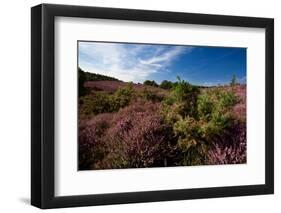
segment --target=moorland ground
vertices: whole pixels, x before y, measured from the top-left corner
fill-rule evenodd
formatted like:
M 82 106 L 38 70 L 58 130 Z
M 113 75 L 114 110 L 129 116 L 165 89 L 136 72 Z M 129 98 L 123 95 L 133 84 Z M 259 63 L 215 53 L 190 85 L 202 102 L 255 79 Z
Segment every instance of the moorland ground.
M 196 86 L 178 78 L 177 82 L 164 81 L 159 85 L 152 81 L 146 81 L 142 84 L 124 82 L 117 79 L 101 75 L 86 73 L 79 68 L 79 170 L 100 169 L 135 168 L 202 165 L 237 164 L 246 163 L 246 85 L 240 85 L 233 82 L 229 85 L 209 87 Z

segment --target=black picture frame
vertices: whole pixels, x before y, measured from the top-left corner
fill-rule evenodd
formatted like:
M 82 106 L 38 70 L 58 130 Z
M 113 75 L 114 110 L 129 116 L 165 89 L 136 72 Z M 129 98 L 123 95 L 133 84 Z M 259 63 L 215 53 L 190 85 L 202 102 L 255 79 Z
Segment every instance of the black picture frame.
M 177 200 L 189 199 L 208 198 L 270 194 L 274 193 L 274 20 L 270 18 L 263 18 L 217 15 L 172 12 L 108 8 L 96 7 L 74 6 L 46 4 L 42 4 L 31 8 L 31 204 L 42 209 L 50 208 L 71 207 L 97 205 L 131 203 Z M 64 196 L 56 197 L 54 193 L 55 187 L 54 153 L 55 109 L 54 60 L 54 21 L 57 16 L 69 17 L 92 18 L 139 21 L 170 23 L 195 24 L 206 25 L 229 26 L 260 28 L 264 28 L 266 33 L 265 63 L 266 116 L 265 133 L 265 184 L 257 185 L 233 186 L 206 188 L 169 190 L 105 194 Z

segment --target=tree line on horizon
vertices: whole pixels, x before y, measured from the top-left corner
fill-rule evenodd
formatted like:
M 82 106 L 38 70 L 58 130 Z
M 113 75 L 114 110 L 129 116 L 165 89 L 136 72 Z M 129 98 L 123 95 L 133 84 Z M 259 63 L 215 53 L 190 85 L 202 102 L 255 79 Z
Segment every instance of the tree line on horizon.
M 121 81 L 119 79 L 100 74 L 87 72 L 83 71 L 79 66 L 78 70 L 79 76 L 79 86 L 80 84 L 79 90 L 83 91 L 84 90 L 83 86 L 84 82 L 89 81 Z M 152 80 L 145 80 L 143 83 L 143 85 L 158 87 L 164 89 L 171 89 L 177 86 L 178 82 L 178 81 L 175 82 L 167 80 L 163 80 L 159 85 L 156 81 Z M 232 86 L 238 85 L 237 78 L 235 74 L 234 74 L 231 79 L 229 84 Z M 197 86 L 203 88 L 207 86 Z M 179 76 L 177 76 L 177 79 L 179 79 Z

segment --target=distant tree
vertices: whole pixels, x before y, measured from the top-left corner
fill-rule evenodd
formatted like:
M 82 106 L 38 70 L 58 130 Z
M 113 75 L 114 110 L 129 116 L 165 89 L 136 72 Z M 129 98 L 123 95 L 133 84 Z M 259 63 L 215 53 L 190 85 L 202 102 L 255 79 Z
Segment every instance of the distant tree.
M 173 88 L 173 84 L 175 83 L 172 82 L 167 80 L 163 80 L 161 84 L 160 83 L 160 88 L 165 89 L 172 89 Z
M 149 86 L 151 86 L 158 87 L 158 85 L 154 80 L 150 81 L 152 80 L 146 80 L 146 82 L 145 80 L 143 84 Z
M 176 77 L 179 83 L 183 82 L 182 81 L 180 77 L 180 76 L 177 75 Z
M 237 80 L 236 75 L 233 75 L 230 83 L 231 86 L 235 86 L 237 84 Z
M 85 79 L 85 81 L 121 81 L 115 78 L 99 74 L 95 73 L 86 72 L 84 71 L 79 67 L 78 69 L 79 73 L 83 73 L 83 75 Z
M 86 95 L 87 91 L 87 90 L 84 86 L 84 84 L 87 79 L 86 80 L 86 76 L 85 72 L 83 72 L 79 67 L 78 70 L 78 75 L 79 83 L 78 81 L 79 86 L 78 84 L 79 90 L 79 97 Z

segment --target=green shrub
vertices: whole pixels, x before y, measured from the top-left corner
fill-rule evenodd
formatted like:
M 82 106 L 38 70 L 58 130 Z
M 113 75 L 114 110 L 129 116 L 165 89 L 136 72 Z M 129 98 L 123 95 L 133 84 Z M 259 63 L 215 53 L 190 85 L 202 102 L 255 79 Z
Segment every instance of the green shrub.
M 181 119 L 174 124 L 174 132 L 175 134 L 178 138 L 178 146 L 181 151 L 182 155 L 182 165 L 199 165 L 204 164 L 205 160 L 205 157 L 208 150 L 208 146 L 207 144 L 202 138 L 201 124 L 193 118 L 191 117 L 186 117 L 185 119 Z
M 230 111 L 230 107 L 235 105 L 238 101 L 237 97 L 233 91 L 226 91 L 222 89 L 214 89 L 210 90 L 205 90 L 198 98 L 198 111 L 199 119 L 201 119 L 205 122 L 202 126 L 202 130 L 204 134 L 204 139 L 211 142 L 217 137 L 219 137 L 224 134 L 224 131 L 232 125 L 234 121 L 234 118 Z
M 133 84 L 128 84 L 127 86 L 119 88 L 114 94 L 111 98 L 112 101 L 111 106 L 111 111 L 118 111 L 119 109 L 124 107 L 128 105 L 130 102 L 134 94 Z
M 236 85 L 237 83 L 236 75 L 233 75 L 231 80 L 230 84 L 232 87 Z
M 86 72 L 84 71 L 79 67 L 78 70 L 79 74 L 79 78 L 81 73 L 84 77 L 85 81 L 121 81 L 115 78 L 99 74 L 95 73 Z
M 184 101 L 191 101 L 193 100 L 188 100 L 196 96 L 199 92 L 198 87 L 194 86 L 183 80 L 181 80 L 178 76 L 178 84 L 175 85 L 172 92 L 175 97 L 176 97 L 177 101 L 183 102 Z
M 174 96 L 170 94 L 171 95 L 169 95 L 163 99 L 162 103 L 165 105 L 172 106 L 176 101 L 176 100 L 175 96 Z
M 160 87 L 160 88 L 165 89 L 172 89 L 174 84 L 173 82 L 166 80 L 165 80 L 161 82 Z
M 169 96 L 168 96 L 162 101 L 163 105 L 166 105 L 171 106 L 176 104 L 180 110 L 178 110 L 178 112 L 182 117 L 191 116 L 196 117 L 197 111 L 197 99 L 199 92 L 199 91 L 198 87 L 192 85 L 187 82 L 183 81 L 179 78 L 178 77 L 179 81 L 174 86 Z
M 233 106 L 239 102 L 238 98 L 233 91 L 226 91 L 222 89 L 211 89 L 213 90 L 208 90 L 204 91 L 198 96 L 197 105 L 198 114 L 200 118 L 201 119 L 205 119 L 203 120 L 209 121 L 213 118 L 212 117 L 219 113 L 223 113 L 229 111 L 229 108 Z
M 215 104 L 213 100 L 212 99 L 209 94 L 205 93 L 203 94 L 198 96 L 197 107 L 198 105 L 198 113 L 199 117 L 204 119 L 208 121 L 211 119 L 213 110 L 214 110 L 215 106 Z
M 164 119 L 164 121 L 168 124 L 173 126 L 175 122 L 183 118 L 182 117 L 178 112 L 182 110 L 180 105 L 179 104 L 175 104 L 171 106 L 166 104 L 162 104 L 161 110 L 161 114 Z
M 220 107 L 224 107 L 227 108 L 233 106 L 238 102 L 238 98 L 233 91 L 221 91 L 218 96 L 219 100 L 219 103 Z
M 109 112 L 111 111 L 111 102 L 110 97 L 109 95 L 102 92 L 97 92 L 93 95 L 88 95 L 80 98 L 80 105 L 81 103 L 80 112 L 81 114 L 88 115 L 94 114 L 95 115 L 100 113 Z
M 157 102 L 159 102 L 163 100 L 163 97 L 159 95 L 154 91 L 150 90 L 146 88 L 145 88 L 141 91 L 140 95 L 142 98 L 148 101 Z
M 90 95 L 87 95 L 80 98 L 80 113 L 83 115 L 92 115 L 90 114 L 96 115 L 102 113 L 113 112 L 117 111 L 121 108 L 127 106 L 130 102 L 133 96 L 134 92 L 132 85 L 129 84 L 129 85 L 118 89 L 115 93 L 111 95 L 111 94 L 104 92 L 96 92 Z
M 202 131 L 204 140 L 205 140 L 209 143 L 213 143 L 216 139 L 221 137 L 226 133 L 227 129 L 233 125 L 234 121 L 234 120 L 230 113 L 214 112 L 210 121 L 202 125 L 201 129 Z
M 87 79 L 85 73 L 86 72 L 83 72 L 79 67 L 78 72 L 78 80 L 79 78 L 78 87 L 79 88 L 78 93 L 79 97 L 86 95 L 88 92 L 88 91 L 84 86 L 84 84 Z
M 197 99 L 199 92 L 199 91 L 198 87 L 194 86 L 183 80 L 181 80 L 178 76 L 178 84 L 173 88 L 172 95 L 174 95 L 177 101 L 178 102 L 183 103 L 183 110 L 181 113 L 182 116 L 192 116 L 196 117 L 197 111 Z
M 147 80 L 143 82 L 143 84 L 149 86 L 158 87 L 158 84 L 153 80 Z
M 180 140 L 183 139 L 184 139 L 191 142 L 190 144 L 192 144 L 196 145 L 198 140 L 200 137 L 200 127 L 195 119 L 191 117 L 186 117 L 188 118 L 181 119 L 174 124 L 174 128 L 173 128 L 176 135 L 178 135 Z M 189 144 L 185 149 L 187 150 L 190 146 Z
M 212 116 L 211 122 L 216 126 L 220 128 L 220 129 L 224 129 L 230 126 L 232 119 L 232 117 L 230 113 L 226 112 L 225 113 L 218 111 L 217 111 L 213 113 Z
M 219 141 L 228 134 L 228 130 L 234 124 L 235 120 L 231 112 L 230 107 L 234 106 L 238 101 L 237 97 L 233 91 L 227 91 L 223 88 L 206 89 L 202 89 L 200 94 L 199 89 L 179 79 L 178 83 L 174 88 L 171 93 L 162 103 L 163 116 L 166 123 L 173 126 L 173 131 L 177 140 L 178 148 L 181 152 L 182 165 L 197 165 L 206 164 L 207 161 L 206 156 L 209 149 L 215 141 Z

